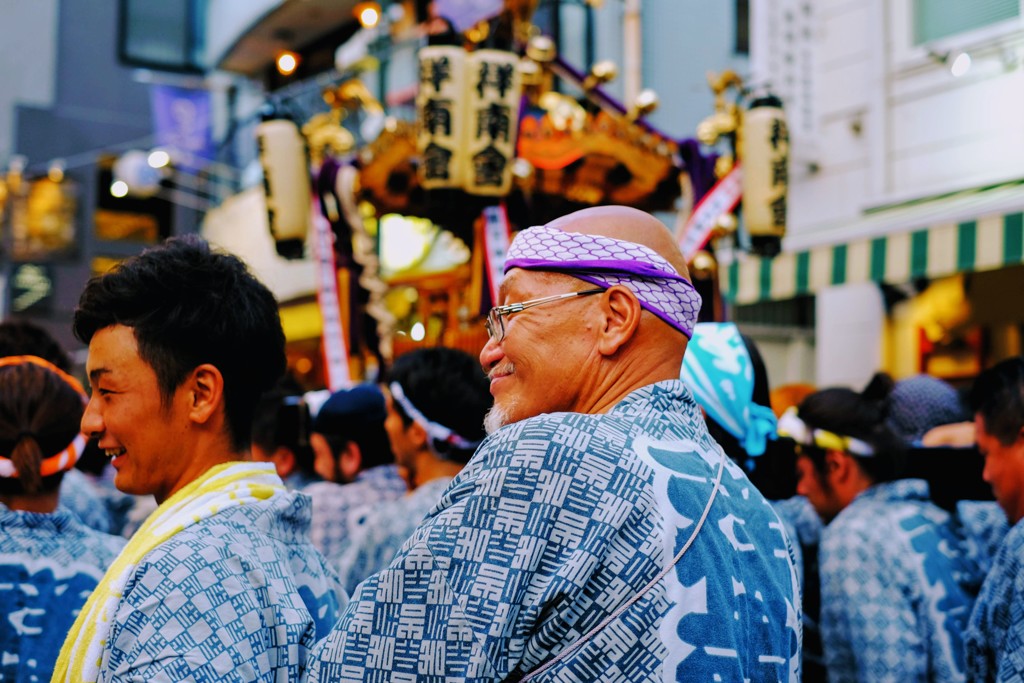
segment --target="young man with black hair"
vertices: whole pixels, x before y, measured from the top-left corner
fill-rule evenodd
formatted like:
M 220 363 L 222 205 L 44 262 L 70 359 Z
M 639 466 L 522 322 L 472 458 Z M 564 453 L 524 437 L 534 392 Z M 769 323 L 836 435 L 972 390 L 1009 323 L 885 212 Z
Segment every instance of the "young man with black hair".
M 493 404 L 488 381 L 475 358 L 460 350 L 440 347 L 413 350 L 396 359 L 384 385 L 387 413 L 384 424 L 400 471 L 410 489 L 407 494 L 393 501 L 368 505 L 351 517 L 350 542 L 337 565 L 345 589 L 352 592 L 361 581 L 386 567 L 467 462 L 485 435 L 483 421 Z
M 1024 508 L 1024 358 L 1014 356 L 981 373 L 975 381 L 969 396 L 978 447 L 985 459 L 983 478 L 991 485 L 997 501 L 1005 513 L 1011 527 L 1001 544 L 975 604 L 966 632 L 967 678 L 971 681 L 1011 681 L 1024 679 L 1024 660 L 1021 655 L 1024 638 Z
M 285 370 L 284 339 L 274 298 L 237 257 L 214 251 L 199 237 L 172 238 L 88 282 L 75 312 L 74 333 L 89 346 L 87 373 L 92 392 L 82 419 L 82 429 L 112 460 L 117 488 L 129 493 L 153 495 L 159 505 L 107 572 L 83 608 L 60 653 L 54 681 L 131 680 L 299 680 L 306 668 L 306 653 L 330 625 L 343 597 L 335 574 L 308 541 L 309 500 L 287 491 L 271 464 L 249 461 L 250 428 L 257 400 Z

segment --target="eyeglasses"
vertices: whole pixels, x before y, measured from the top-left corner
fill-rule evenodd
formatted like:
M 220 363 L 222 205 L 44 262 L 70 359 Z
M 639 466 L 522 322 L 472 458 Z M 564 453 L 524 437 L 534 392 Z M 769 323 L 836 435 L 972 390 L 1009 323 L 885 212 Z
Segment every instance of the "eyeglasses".
M 490 339 L 500 343 L 505 338 L 505 329 L 504 316 L 508 316 L 534 306 L 575 297 L 600 293 L 606 290 L 602 288 L 595 289 L 550 296 L 524 302 L 493 307 L 489 312 L 485 324 Z

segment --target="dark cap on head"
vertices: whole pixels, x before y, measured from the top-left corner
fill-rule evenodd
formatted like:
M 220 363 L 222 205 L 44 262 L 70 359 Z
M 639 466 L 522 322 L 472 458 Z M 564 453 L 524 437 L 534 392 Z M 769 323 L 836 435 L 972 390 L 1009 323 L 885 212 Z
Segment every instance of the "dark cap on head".
M 937 426 L 965 421 L 970 418 L 955 388 L 951 385 L 937 378 L 922 373 L 896 382 L 889 396 L 888 425 L 908 443 L 918 440 L 931 429 Z
M 379 387 L 371 383 L 363 383 L 347 389 L 340 390 L 332 394 L 322 405 L 313 422 L 312 431 L 329 436 L 338 436 L 347 437 L 347 433 L 355 426 L 367 423 L 382 424 L 387 416 L 384 397 Z

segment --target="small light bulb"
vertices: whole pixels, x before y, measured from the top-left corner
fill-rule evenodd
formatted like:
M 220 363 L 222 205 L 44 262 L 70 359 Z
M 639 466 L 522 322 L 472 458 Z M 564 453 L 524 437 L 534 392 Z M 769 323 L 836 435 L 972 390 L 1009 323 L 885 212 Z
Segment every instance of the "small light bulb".
M 122 198 L 127 196 L 129 189 L 127 183 L 121 180 L 113 182 L 110 187 L 110 191 L 111 195 L 117 198 Z
M 425 329 L 424 325 L 420 322 L 416 322 L 411 329 L 410 334 L 411 338 L 415 341 L 422 341 L 425 337 Z
M 371 28 L 376 26 L 379 21 L 380 15 L 379 11 L 374 6 L 367 6 L 360 11 L 359 16 L 359 23 L 365 28 Z
M 147 161 L 149 166 L 153 168 L 162 168 L 167 166 L 170 162 L 170 156 L 168 152 L 164 150 L 153 150 L 148 156 Z
M 283 52 L 278 56 L 276 64 L 279 73 L 286 76 L 291 75 L 296 69 L 298 65 L 298 56 L 291 52 Z
M 52 181 L 56 183 L 63 181 L 65 174 L 65 169 L 63 161 L 53 161 L 48 168 L 48 178 Z

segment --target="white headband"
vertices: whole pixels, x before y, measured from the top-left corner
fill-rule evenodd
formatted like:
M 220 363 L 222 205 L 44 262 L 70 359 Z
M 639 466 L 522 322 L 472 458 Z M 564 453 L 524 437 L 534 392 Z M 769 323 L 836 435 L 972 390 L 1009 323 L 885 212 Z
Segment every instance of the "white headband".
M 875 455 L 873 447 L 862 440 L 852 437 L 839 435 L 823 429 L 813 429 L 799 417 L 796 407 L 789 407 L 779 419 L 777 431 L 780 436 L 791 438 L 799 444 L 820 448 L 847 452 L 854 455 L 864 457 L 871 457 Z
M 422 412 L 417 409 L 405 395 L 400 384 L 396 382 L 390 382 L 389 387 L 392 396 L 399 404 L 410 418 L 421 425 L 432 439 L 448 444 L 463 450 L 473 450 L 479 445 L 480 441 L 470 441 L 459 435 L 450 429 L 438 423 L 429 420 Z

